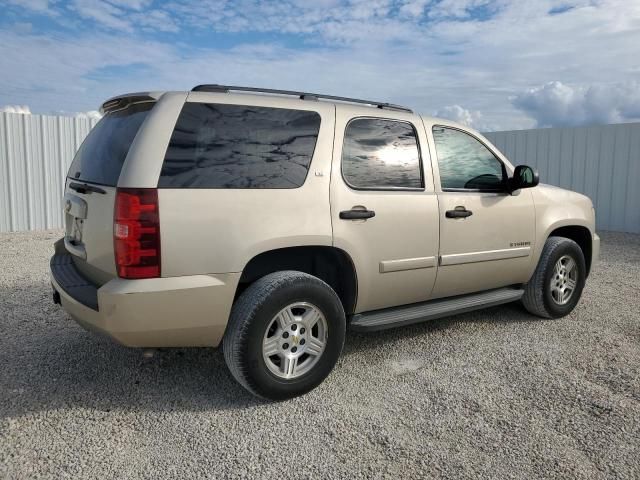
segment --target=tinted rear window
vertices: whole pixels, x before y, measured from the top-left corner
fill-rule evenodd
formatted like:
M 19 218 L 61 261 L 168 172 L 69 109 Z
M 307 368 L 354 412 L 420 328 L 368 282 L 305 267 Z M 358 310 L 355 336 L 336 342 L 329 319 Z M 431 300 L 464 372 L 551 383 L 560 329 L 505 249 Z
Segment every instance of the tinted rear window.
M 320 115 L 315 112 L 275 108 L 219 104 L 186 103 L 179 117 L 167 150 L 158 186 L 168 188 L 295 188 L 304 183 L 313 154 L 320 126 Z
M 345 132 L 342 160 L 342 170 L 344 178 L 349 185 L 357 189 L 389 189 L 400 188 L 419 189 L 423 187 L 420 157 L 416 133 L 413 126 L 408 122 L 376 118 L 357 118 L 349 122 Z
M 76 154 L 69 170 L 69 178 L 110 186 L 116 186 L 123 165 L 130 147 L 140 127 L 154 104 L 150 102 L 129 105 L 126 109 L 106 114 L 91 131 L 84 141 Z

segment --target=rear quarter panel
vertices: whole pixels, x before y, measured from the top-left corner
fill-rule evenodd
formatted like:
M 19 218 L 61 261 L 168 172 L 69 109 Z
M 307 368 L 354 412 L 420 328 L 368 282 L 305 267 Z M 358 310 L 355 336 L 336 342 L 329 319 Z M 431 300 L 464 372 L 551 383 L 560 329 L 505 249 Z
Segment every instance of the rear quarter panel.
M 156 188 L 163 161 L 172 133 L 181 110 L 187 97 L 187 92 L 167 92 L 161 96 L 137 134 L 135 139 L 131 146 L 121 172 L 118 183 L 118 187 L 125 188 Z
M 192 92 L 187 101 L 263 106 L 315 111 L 321 116 L 320 130 L 307 177 L 302 187 L 291 189 L 177 189 L 163 188 L 158 190 L 161 229 L 162 277 L 213 273 L 240 272 L 253 257 L 265 251 L 284 247 L 313 245 L 332 246 L 332 236 L 329 197 L 329 189 L 335 118 L 335 108 L 332 104 L 262 96 L 219 94 Z M 155 180 L 155 185 L 160 172 L 158 168 Z

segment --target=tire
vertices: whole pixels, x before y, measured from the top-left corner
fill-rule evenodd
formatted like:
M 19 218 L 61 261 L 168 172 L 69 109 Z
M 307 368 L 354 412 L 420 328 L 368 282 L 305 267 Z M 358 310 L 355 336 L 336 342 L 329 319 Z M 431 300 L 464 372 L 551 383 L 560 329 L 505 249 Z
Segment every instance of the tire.
M 223 350 L 226 363 L 233 376 L 242 386 L 255 395 L 269 400 L 284 400 L 304 394 L 316 387 L 327 377 L 335 365 L 343 348 L 346 326 L 345 314 L 339 298 L 330 286 L 316 277 L 298 271 L 282 271 L 267 275 L 254 282 L 242 293 L 233 306 L 223 341 Z M 314 327 L 303 328 L 313 322 L 313 317 L 318 319 Z M 325 339 L 322 349 L 317 347 L 321 342 Z M 292 358 L 297 360 L 294 370 Z M 272 356 L 267 355 L 272 351 L 277 352 Z M 322 350 L 317 356 L 312 353 Z M 291 374 L 291 378 L 283 377 Z
M 586 265 L 583 252 L 575 241 L 562 237 L 549 237 L 545 243 L 541 256 L 533 276 L 525 286 L 525 292 L 521 300 L 526 310 L 535 315 L 545 318 L 557 318 L 565 316 L 572 312 L 579 301 L 583 290 L 586 278 Z M 575 285 L 564 305 L 558 301 L 561 296 L 557 288 L 554 289 L 554 285 L 570 285 L 567 275 L 559 276 L 555 266 L 560 262 L 565 262 L 565 271 L 567 270 L 566 265 L 569 261 L 566 259 L 572 259 L 575 263 Z

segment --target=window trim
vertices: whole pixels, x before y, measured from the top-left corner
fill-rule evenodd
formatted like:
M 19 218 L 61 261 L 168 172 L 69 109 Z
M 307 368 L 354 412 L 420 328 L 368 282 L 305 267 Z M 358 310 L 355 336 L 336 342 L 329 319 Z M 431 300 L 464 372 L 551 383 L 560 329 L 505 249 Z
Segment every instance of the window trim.
M 471 132 L 458 127 L 439 124 L 433 124 L 431 130 L 438 169 L 439 185 L 441 192 L 453 192 L 462 193 L 466 192 L 475 193 L 508 193 L 507 184 L 506 186 L 509 177 L 507 168 L 504 163 L 488 145 L 474 134 Z M 499 163 L 501 166 L 505 180 L 504 181 L 505 184 L 503 188 L 470 189 L 462 187 L 448 188 L 443 188 L 440 172 L 439 154 L 438 153 L 436 140 L 434 134 L 434 129 L 436 128 L 448 129 L 458 131 L 471 137 L 477 141 L 489 151 Z
M 349 119 L 344 128 L 342 148 L 340 158 L 340 170 L 343 181 L 350 189 L 358 191 L 375 191 L 422 192 L 426 190 L 425 183 L 425 175 L 424 171 L 421 146 L 417 128 L 411 121 L 407 120 L 397 119 L 385 117 L 371 116 L 357 116 Z M 345 143 L 347 130 L 352 122 L 358 120 L 384 120 L 408 124 L 414 131 L 418 153 L 420 178 L 422 187 L 394 187 L 390 186 L 384 187 L 357 187 L 353 185 L 345 178 L 343 166 Z
M 304 109 L 281 107 L 275 107 L 245 103 L 241 104 L 231 103 L 227 103 L 216 101 L 211 102 L 195 101 L 185 101 L 181 108 L 170 136 L 169 142 L 165 151 L 160 172 L 156 186 L 157 189 L 176 190 L 185 190 L 190 189 L 207 190 L 295 190 L 304 187 L 308 179 L 321 134 L 323 119 L 320 111 L 313 109 Z M 287 110 L 291 111 L 312 113 L 318 116 L 319 120 L 318 129 L 313 149 L 310 155 L 309 163 L 306 169 L 306 174 L 301 184 L 293 187 L 274 187 L 266 188 L 244 187 L 221 187 L 199 186 L 160 186 L 160 182 L 162 175 L 162 168 L 166 159 L 167 152 L 171 144 L 171 139 L 176 128 L 181 115 L 188 104 L 209 105 L 216 105 L 237 107 L 264 108 L 276 110 Z

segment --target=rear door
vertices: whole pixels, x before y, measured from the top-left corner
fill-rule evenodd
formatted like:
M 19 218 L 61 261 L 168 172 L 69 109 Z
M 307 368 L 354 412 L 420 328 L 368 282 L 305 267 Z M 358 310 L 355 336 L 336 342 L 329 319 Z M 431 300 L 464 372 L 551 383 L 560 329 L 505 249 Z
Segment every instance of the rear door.
M 438 245 L 438 206 L 430 171 L 429 151 L 424 130 L 412 114 L 385 110 L 383 118 L 371 117 L 369 109 L 338 106 L 336 116 L 336 131 L 331 182 L 331 213 L 335 246 L 344 250 L 350 255 L 356 267 L 358 284 L 358 297 L 356 312 L 371 310 L 423 301 L 429 298 L 435 280 Z
M 65 218 L 65 247 L 74 257 L 74 263 L 86 276 L 96 283 L 101 284 L 116 276 L 116 271 L 113 247 L 113 212 L 118 180 L 129 150 L 141 126 L 154 106 L 154 102 L 146 101 L 128 105 L 124 108 L 106 114 L 91 131 L 76 154 L 69 170 L 65 188 L 64 204 Z

